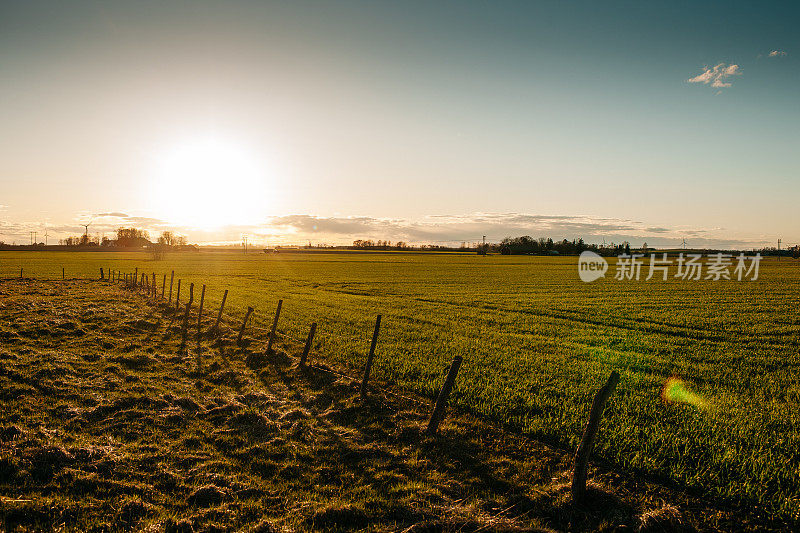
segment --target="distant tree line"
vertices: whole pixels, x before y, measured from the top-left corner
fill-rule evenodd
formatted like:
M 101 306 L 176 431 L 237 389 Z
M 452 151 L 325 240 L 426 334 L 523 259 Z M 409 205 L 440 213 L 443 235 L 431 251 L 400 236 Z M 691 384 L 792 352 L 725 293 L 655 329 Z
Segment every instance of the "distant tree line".
M 800 245 L 795 245 L 790 247 L 778 249 L 777 247 L 766 247 L 756 250 L 763 256 L 770 256 L 791 257 L 796 259 L 800 258 Z
M 564 239 L 560 241 L 555 241 L 551 238 L 541 238 L 535 239 L 529 236 L 514 237 L 508 237 L 502 240 L 499 245 L 491 245 L 500 253 L 506 255 L 517 255 L 521 254 L 532 255 L 577 255 L 587 250 L 593 251 L 601 255 L 618 255 L 624 253 L 631 254 L 630 242 L 625 241 L 619 244 L 604 245 L 586 244 L 582 238 L 570 240 Z M 647 251 L 646 242 L 640 251 Z
M 536 239 L 530 236 L 508 237 L 498 243 L 478 244 L 470 248 L 464 242 L 459 247 L 434 244 L 428 244 L 412 246 L 402 240 L 394 243 L 388 240 L 364 240 L 360 239 L 353 241 L 351 249 L 368 250 L 408 250 L 431 251 L 456 251 L 475 250 L 478 254 L 497 253 L 505 255 L 577 255 L 586 250 L 591 250 L 601 255 L 612 256 L 626 253 L 630 254 L 632 250 L 629 242 L 625 241 L 619 244 L 602 245 L 588 244 L 581 238 L 570 240 L 564 239 L 556 242 L 551 238 L 540 238 Z M 634 250 L 635 254 L 648 251 L 646 242 L 642 247 Z
M 409 247 L 406 242 L 402 241 L 395 242 L 394 245 L 391 241 L 385 240 L 379 240 L 375 241 L 369 240 L 359 240 L 361 239 L 353 241 L 353 248 L 360 249 L 399 250 L 409 249 Z
M 151 241 L 149 233 L 145 230 L 131 227 L 127 228 L 121 228 L 116 229 L 116 238 L 93 236 L 86 234 L 78 236 L 72 236 L 59 240 L 59 244 L 63 246 L 86 247 L 138 248 L 145 248 L 165 250 L 191 248 L 188 244 L 185 236 L 176 234 L 171 231 L 163 231 L 155 242 Z

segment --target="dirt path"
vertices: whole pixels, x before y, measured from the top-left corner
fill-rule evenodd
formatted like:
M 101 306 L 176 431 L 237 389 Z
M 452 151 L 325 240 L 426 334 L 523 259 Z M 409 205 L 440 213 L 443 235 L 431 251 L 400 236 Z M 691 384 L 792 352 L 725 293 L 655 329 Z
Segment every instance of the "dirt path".
M 100 282 L 11 280 L 0 281 L 0 521 L 6 530 L 278 531 L 283 530 L 473 531 L 490 530 L 628 530 L 661 531 L 683 529 L 732 530 L 759 523 L 674 490 L 605 469 L 592 471 L 592 506 L 574 514 L 569 503 L 570 454 L 492 427 L 466 414 L 450 415 L 435 439 L 423 434 L 430 401 L 376 393 L 367 402 L 359 399 L 357 383 L 320 368 L 298 369 L 295 357 L 302 348 L 279 343 L 277 353 L 264 357 L 261 339 L 250 339 L 247 350 L 233 350 L 233 333 L 228 329 L 226 349 L 203 343 L 199 350 L 192 335 L 188 353 L 179 353 L 180 333 L 165 309 L 146 301 L 142 295 Z

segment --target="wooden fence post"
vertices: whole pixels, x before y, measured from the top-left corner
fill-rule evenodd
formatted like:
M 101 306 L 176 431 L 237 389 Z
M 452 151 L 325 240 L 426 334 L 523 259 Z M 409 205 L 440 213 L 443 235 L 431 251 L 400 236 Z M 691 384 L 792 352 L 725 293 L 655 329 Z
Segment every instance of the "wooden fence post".
M 190 309 L 190 303 L 187 302 L 185 311 L 183 324 L 182 331 L 182 340 L 180 350 L 183 351 L 186 347 L 188 331 L 188 325 Z
M 169 298 L 168 303 L 171 304 L 173 291 L 174 269 L 170 275 L 170 281 Z
M 571 490 L 573 506 L 579 506 L 584 502 L 586 491 L 587 470 L 590 457 L 605 405 L 609 397 L 616 387 L 619 380 L 619 374 L 614 370 L 605 385 L 599 390 L 594 399 L 591 408 L 589 419 L 583 433 L 581 441 L 575 455 L 573 476 Z
M 242 340 L 246 325 L 251 314 L 255 310 L 251 307 L 248 307 L 247 312 L 244 319 L 241 327 L 236 341 L 237 345 L 241 347 Z
M 305 345 L 303 353 L 300 360 L 300 366 L 305 366 L 306 364 L 307 358 L 311 349 L 317 326 L 316 322 L 311 324 L 308 336 Z
M 162 285 L 161 298 L 162 302 L 165 298 L 166 280 L 166 274 L 164 274 L 163 276 Z
M 197 329 L 198 329 L 197 334 L 197 341 L 199 346 L 202 335 L 202 318 L 204 302 L 204 298 L 206 290 L 206 285 L 204 284 L 202 288 L 198 314 Z
M 193 302 L 193 296 L 194 298 L 193 292 L 194 284 L 192 283 L 190 283 L 189 294 L 189 304 L 191 305 Z
M 62 280 L 66 279 L 65 278 L 65 269 L 62 265 Z
M 178 279 L 177 287 L 176 292 L 176 310 L 180 309 L 179 308 L 179 303 L 181 284 L 181 279 Z
M 20 271 L 20 279 L 23 279 L 23 269 L 21 266 Z
M 270 354 L 272 350 L 272 346 L 282 306 L 282 298 L 278 303 L 272 326 L 269 337 L 266 352 L 268 354 Z
M 152 274 L 152 279 L 151 296 L 154 298 L 158 297 L 157 296 L 157 290 L 156 275 L 154 271 Z
M 138 280 L 138 267 L 135 268 L 134 279 L 134 287 Z
M 382 316 L 378 313 L 376 320 L 371 344 L 365 367 L 363 379 L 361 384 L 360 393 L 361 397 L 365 398 L 367 394 L 367 389 L 369 377 L 374 358 L 374 354 L 378 338 Z
M 217 334 L 219 330 L 219 326 L 222 316 L 224 308 L 228 293 L 227 288 L 224 293 L 219 311 L 214 325 L 211 330 L 212 334 Z
M 104 271 L 102 267 L 100 267 L 100 279 L 103 280 L 104 278 Z
M 437 398 L 433 412 L 426 430 L 428 434 L 435 435 L 439 425 L 444 416 L 448 398 L 454 385 L 456 377 L 462 362 L 462 356 L 455 356 L 451 364 L 447 377 Z

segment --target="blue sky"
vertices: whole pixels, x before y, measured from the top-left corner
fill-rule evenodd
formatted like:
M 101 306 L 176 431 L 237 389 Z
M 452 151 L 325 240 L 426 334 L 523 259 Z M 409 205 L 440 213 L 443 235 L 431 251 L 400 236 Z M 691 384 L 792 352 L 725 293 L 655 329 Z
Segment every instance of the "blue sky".
M 799 8 L 793 3 L 693 2 L 399 2 L 275 3 L 253 2 L 1 2 L 0 7 L 0 223 L 0 240 L 27 242 L 27 231 L 48 226 L 54 235 L 78 231 L 80 221 L 94 219 L 96 231 L 110 231 L 119 224 L 138 222 L 152 231 L 172 227 L 202 241 L 238 240 L 242 232 L 266 241 L 346 242 L 355 238 L 462 240 L 519 234 L 671 244 L 687 236 L 699 243 L 737 246 L 800 241 L 800 222 L 793 204 L 800 193 L 798 144 Z M 708 83 L 687 81 L 708 71 L 733 73 Z M 196 164 L 163 164 L 183 152 L 196 154 Z M 215 178 L 208 168 L 233 168 Z

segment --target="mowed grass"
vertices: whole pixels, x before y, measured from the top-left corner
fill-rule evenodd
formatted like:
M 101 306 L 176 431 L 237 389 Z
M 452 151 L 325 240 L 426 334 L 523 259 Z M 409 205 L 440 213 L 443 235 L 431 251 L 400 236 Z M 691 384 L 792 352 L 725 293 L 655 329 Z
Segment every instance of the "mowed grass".
M 384 315 L 373 376 L 433 398 L 454 355 L 465 357 L 452 400 L 459 406 L 547 442 L 570 448 L 577 444 L 593 395 L 613 370 L 620 372 L 622 381 L 610 401 L 596 447 L 598 456 L 631 470 L 662 477 L 742 505 L 758 504 L 769 514 L 800 519 L 800 388 L 799 355 L 800 319 L 800 261 L 764 259 L 758 281 L 615 281 L 612 276 L 587 285 L 577 279 L 577 258 L 371 253 L 292 253 L 272 255 L 212 252 L 173 254 L 158 262 L 136 253 L 1 252 L 0 277 L 16 276 L 22 266 L 27 277 L 60 278 L 62 265 L 68 277 L 99 277 L 99 268 L 156 273 L 158 284 L 171 269 L 183 281 L 182 298 L 185 302 L 188 282 L 195 283 L 195 303 L 202 283 L 207 285 L 206 312 L 215 312 L 225 288 L 230 290 L 226 310 L 240 318 L 248 305 L 255 307 L 255 326 L 269 328 L 278 298 L 284 300 L 279 330 L 303 340 L 312 321 L 319 322 L 314 357 L 359 372 L 365 359 L 376 314 Z M 705 403 L 704 407 L 662 401 L 661 388 L 670 376 L 679 376 Z

